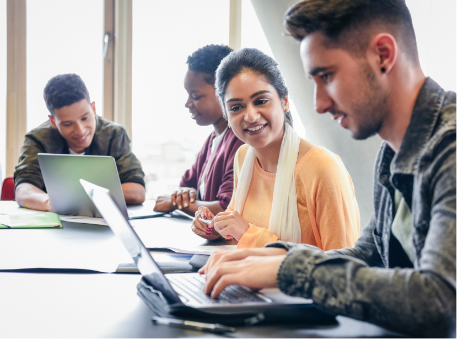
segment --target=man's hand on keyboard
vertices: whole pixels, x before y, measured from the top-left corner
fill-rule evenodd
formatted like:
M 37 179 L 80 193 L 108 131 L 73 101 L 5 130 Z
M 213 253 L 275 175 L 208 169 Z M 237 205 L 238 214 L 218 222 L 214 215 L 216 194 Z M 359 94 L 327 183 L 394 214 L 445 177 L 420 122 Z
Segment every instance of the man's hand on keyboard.
M 251 256 L 270 256 L 283 255 L 287 253 L 285 249 L 269 247 L 270 248 L 254 248 L 242 249 L 231 251 L 217 251 L 212 253 L 205 266 L 202 267 L 198 272 L 201 274 L 211 275 L 211 270 L 216 267 L 225 262 L 241 260 Z
M 206 271 L 206 284 L 204 288 L 204 292 L 209 295 L 210 293 L 212 298 L 216 298 L 226 286 L 233 285 L 240 285 L 255 290 L 266 288 L 276 287 L 276 278 L 281 263 L 285 257 L 285 254 L 281 255 L 265 256 L 252 256 L 239 260 L 222 262 L 215 265 L 209 270 Z

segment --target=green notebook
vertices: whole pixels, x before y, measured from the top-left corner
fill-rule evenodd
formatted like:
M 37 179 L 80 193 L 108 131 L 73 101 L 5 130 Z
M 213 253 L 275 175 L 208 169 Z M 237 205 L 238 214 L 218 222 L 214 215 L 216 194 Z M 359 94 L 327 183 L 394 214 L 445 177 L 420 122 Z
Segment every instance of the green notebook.
M 38 228 L 62 228 L 62 224 L 58 214 L 50 212 L 38 212 L 22 215 L 0 215 L 0 228 L 8 229 L 15 228 L 21 229 Z

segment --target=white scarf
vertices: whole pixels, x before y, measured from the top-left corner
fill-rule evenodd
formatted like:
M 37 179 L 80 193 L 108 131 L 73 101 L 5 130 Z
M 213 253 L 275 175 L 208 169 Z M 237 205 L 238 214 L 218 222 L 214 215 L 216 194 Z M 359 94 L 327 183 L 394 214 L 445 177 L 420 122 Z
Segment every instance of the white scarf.
M 271 212 L 268 229 L 282 240 L 289 241 L 297 243 L 301 243 L 301 230 L 298 216 L 296 188 L 295 183 L 294 172 L 299 150 L 300 138 L 291 126 L 286 123 L 284 136 L 281 145 L 274 188 Z M 256 157 L 253 148 L 249 147 L 241 170 L 235 195 L 235 210 L 241 215 L 243 211 L 249 187 L 251 182 L 254 165 Z

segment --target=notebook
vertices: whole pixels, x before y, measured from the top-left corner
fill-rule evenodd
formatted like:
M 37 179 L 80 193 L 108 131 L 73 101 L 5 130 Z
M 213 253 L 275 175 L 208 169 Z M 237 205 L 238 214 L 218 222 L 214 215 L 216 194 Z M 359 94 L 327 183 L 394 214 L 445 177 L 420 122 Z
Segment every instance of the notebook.
M 16 228 L 20 228 L 24 229 L 29 228 L 62 228 L 62 224 L 60 219 L 58 215 L 54 213 L 50 212 L 38 212 L 34 213 L 30 213 L 23 215 L 0 215 L 0 228 L 7 229 Z

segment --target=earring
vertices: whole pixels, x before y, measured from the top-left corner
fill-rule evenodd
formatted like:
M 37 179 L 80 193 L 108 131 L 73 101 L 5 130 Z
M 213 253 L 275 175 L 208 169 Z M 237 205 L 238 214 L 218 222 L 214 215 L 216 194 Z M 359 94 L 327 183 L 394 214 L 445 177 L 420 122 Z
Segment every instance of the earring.
M 228 128 L 231 128 L 231 126 L 229 122 L 228 123 Z
M 382 73 L 385 73 L 386 70 L 385 67 L 382 67 L 381 70 Z

